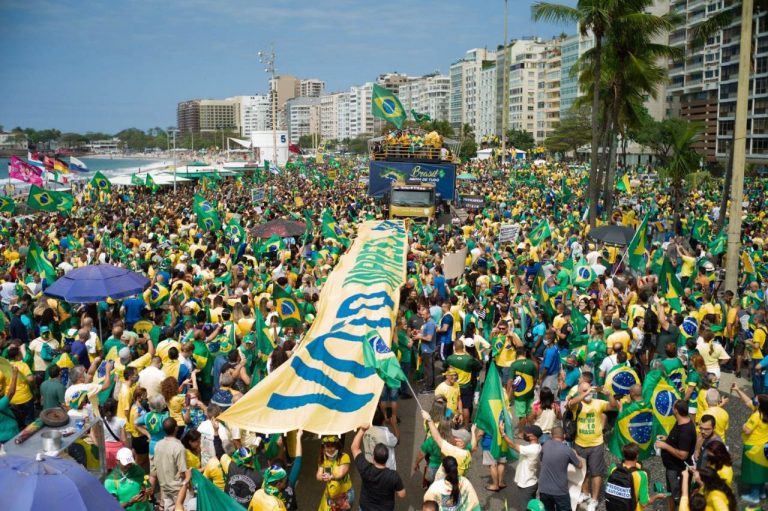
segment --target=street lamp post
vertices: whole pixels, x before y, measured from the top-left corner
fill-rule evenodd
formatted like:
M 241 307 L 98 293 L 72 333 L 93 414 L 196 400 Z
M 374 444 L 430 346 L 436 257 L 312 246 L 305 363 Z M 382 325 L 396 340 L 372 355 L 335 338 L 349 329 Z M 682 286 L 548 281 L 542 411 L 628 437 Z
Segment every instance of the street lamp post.
M 508 0 L 504 1 L 504 44 L 503 48 L 504 54 L 504 67 L 502 71 L 502 107 L 501 130 L 502 160 L 501 164 L 502 171 L 506 160 L 506 132 L 507 128 L 508 104 L 509 93 L 507 80 L 508 72 L 510 66 L 507 49 L 508 43 Z
M 173 128 L 169 130 L 172 132 L 173 138 L 173 189 L 175 194 L 177 187 L 176 173 L 177 175 L 176 154 L 176 135 L 179 129 Z
M 274 47 L 271 47 L 269 52 L 258 52 L 259 61 L 266 66 L 264 71 L 271 74 L 271 85 L 272 119 L 273 153 L 273 159 L 276 168 L 277 166 L 277 137 L 276 133 L 277 115 L 277 85 L 275 79 L 275 56 Z

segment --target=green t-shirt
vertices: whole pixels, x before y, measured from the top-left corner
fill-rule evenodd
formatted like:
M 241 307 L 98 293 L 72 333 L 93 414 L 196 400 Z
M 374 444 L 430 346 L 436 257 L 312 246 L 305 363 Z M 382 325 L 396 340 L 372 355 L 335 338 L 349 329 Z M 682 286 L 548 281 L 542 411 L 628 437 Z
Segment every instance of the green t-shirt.
M 441 464 L 442 460 L 442 454 L 440 448 L 432 437 L 428 436 L 421 445 L 420 449 L 423 453 L 429 457 L 428 466 L 434 468 L 439 468 Z
M 409 340 L 408 336 L 406 332 L 402 330 L 397 330 L 397 348 L 401 356 L 400 359 L 401 364 L 411 364 L 413 355 L 411 348 L 408 347 Z
M 129 501 L 141 491 L 143 486 L 145 473 L 143 469 L 134 463 L 127 473 L 123 474 L 119 467 L 116 467 L 107 477 L 104 482 L 105 489 L 111 494 L 115 496 L 121 505 Z M 147 501 L 137 502 L 126 508 L 129 511 L 151 511 L 151 504 Z
M 120 350 L 126 346 L 121 340 L 113 337 L 109 337 L 104 343 L 103 348 L 103 356 L 107 357 L 114 348 L 115 351 L 114 356 L 116 357 Z
M 10 407 L 10 399 L 6 396 L 2 396 L 0 399 L 0 443 L 6 443 L 19 433 L 18 425 L 15 417 Z
M 637 470 L 632 471 L 636 501 L 638 505 L 637 509 L 643 508 L 648 504 L 650 500 L 648 484 L 648 478 L 647 473 L 643 470 L 638 468 Z M 614 464 L 609 469 L 609 476 L 618 466 Z
M 474 381 L 473 374 L 476 371 L 482 368 L 482 363 L 467 353 L 463 353 L 459 354 L 453 354 L 446 358 L 446 364 L 452 368 L 455 369 L 458 374 L 458 381 L 460 389 L 465 390 L 463 389 L 473 388 Z
M 513 378 L 513 388 L 515 399 L 528 400 L 533 398 L 537 374 L 537 370 L 535 365 L 530 359 L 524 358 L 519 358 L 513 362 L 510 368 L 510 377 Z
M 670 374 L 675 370 L 684 368 L 682 362 L 679 358 L 675 357 L 676 358 L 668 358 L 661 361 L 661 364 L 666 375 Z
M 40 387 L 40 391 L 42 398 L 42 403 L 43 409 L 60 407 L 64 400 L 65 388 L 60 379 L 56 378 L 57 379 L 48 379 L 43 382 Z

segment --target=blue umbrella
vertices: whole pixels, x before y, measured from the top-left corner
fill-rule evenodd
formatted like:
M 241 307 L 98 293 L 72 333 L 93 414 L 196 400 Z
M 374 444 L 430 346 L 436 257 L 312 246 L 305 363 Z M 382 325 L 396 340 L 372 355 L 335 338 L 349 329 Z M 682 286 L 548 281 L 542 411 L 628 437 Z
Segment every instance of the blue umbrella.
M 150 285 L 150 281 L 147 277 L 132 271 L 107 264 L 99 264 L 82 267 L 72 270 L 59 279 L 44 291 L 44 294 L 71 303 L 96 303 L 110 298 L 114 300 L 140 294 Z
M 3 508 L 16 511 L 49 511 L 55 509 L 67 509 L 67 511 L 121 511 L 122 507 L 114 497 L 108 493 L 99 480 L 74 461 L 40 455 L 36 459 L 7 455 L 0 457 L 0 493 L 3 497 Z

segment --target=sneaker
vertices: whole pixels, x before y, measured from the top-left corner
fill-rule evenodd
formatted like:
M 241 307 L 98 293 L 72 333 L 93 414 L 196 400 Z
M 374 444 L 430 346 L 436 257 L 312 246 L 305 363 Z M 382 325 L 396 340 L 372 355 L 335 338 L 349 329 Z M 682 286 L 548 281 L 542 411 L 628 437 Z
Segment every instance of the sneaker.
M 741 500 L 751 505 L 755 505 L 755 506 L 760 504 L 760 499 L 750 494 L 746 494 L 741 496 Z
M 590 495 L 584 493 L 580 493 L 577 503 L 579 504 L 587 502 L 592 499 L 591 498 Z
M 588 501 L 587 507 L 587 511 L 596 511 L 598 506 L 598 501 L 591 498 L 589 498 Z

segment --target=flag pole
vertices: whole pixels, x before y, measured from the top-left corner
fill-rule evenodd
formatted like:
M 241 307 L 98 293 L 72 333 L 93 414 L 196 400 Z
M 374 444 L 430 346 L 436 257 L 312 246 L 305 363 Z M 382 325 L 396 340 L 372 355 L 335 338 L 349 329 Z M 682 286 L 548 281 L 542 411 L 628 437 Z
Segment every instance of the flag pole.
M 420 402 L 417 396 L 417 394 L 414 390 L 410 382 L 406 377 L 405 383 L 406 383 L 412 394 L 415 401 L 422 412 L 425 411 Z

